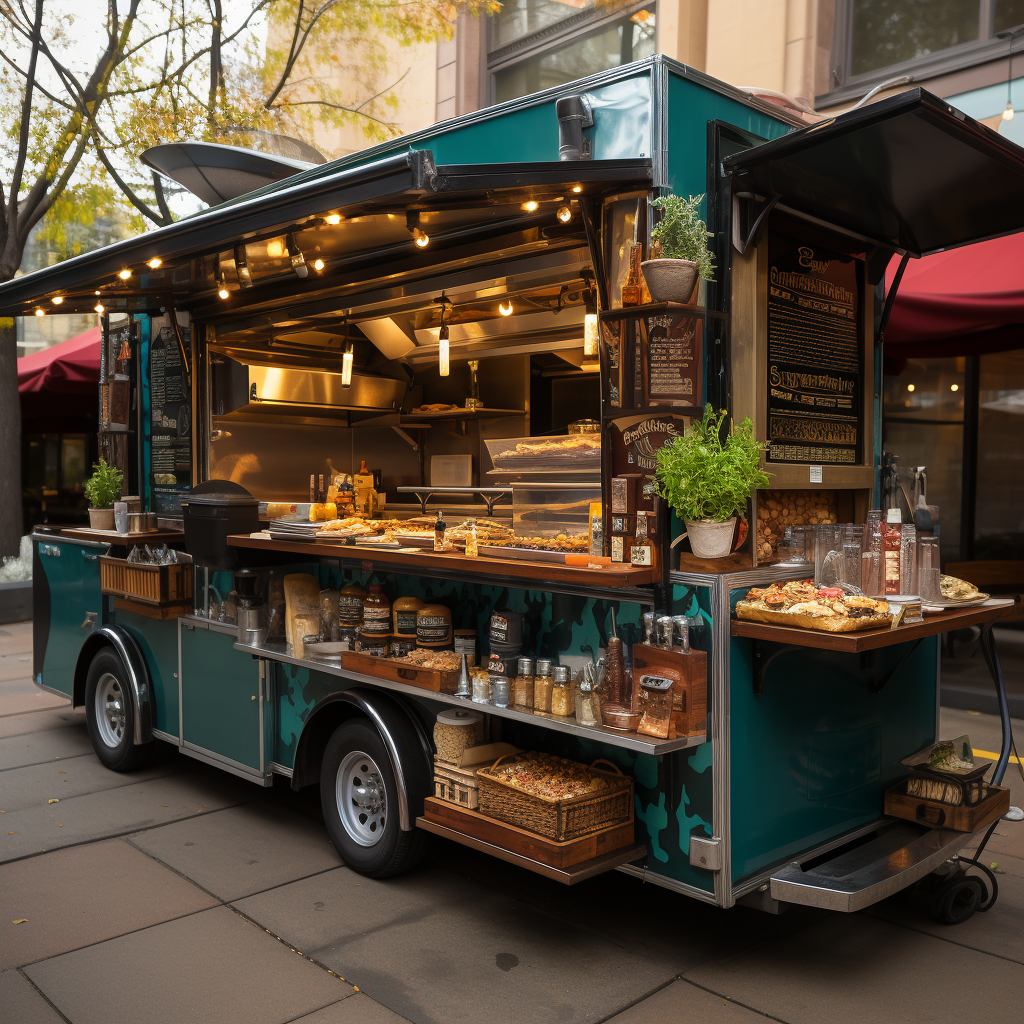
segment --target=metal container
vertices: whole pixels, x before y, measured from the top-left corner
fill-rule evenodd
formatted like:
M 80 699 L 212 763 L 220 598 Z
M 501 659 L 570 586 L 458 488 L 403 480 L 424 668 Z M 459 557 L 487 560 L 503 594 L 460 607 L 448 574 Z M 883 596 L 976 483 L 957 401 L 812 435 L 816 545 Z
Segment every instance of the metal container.
M 128 532 L 132 533 L 151 532 L 157 530 L 157 517 L 156 513 L 150 512 L 127 512 L 128 526 Z

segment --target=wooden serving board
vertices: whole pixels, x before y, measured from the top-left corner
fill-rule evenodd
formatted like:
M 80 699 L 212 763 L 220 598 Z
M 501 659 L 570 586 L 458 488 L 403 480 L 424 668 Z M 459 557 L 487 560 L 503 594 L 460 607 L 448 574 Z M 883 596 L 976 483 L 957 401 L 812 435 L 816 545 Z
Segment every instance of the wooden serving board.
M 391 681 L 399 682 L 437 692 L 451 694 L 458 688 L 459 672 L 424 668 L 399 662 L 394 659 L 378 657 L 357 652 L 346 651 L 341 654 L 342 668 Z
M 428 821 L 555 868 L 567 868 L 634 844 L 634 821 L 611 826 L 599 832 L 568 842 L 554 842 L 536 834 L 436 798 L 427 798 L 424 802 L 424 816 Z
M 837 616 L 816 617 L 809 614 L 778 611 L 761 608 L 749 601 L 739 601 L 736 606 L 737 617 L 741 619 L 792 628 L 802 628 L 831 633 L 843 633 L 875 629 L 891 625 L 891 617 L 889 613 L 855 618 L 845 618 Z
M 906 780 L 904 779 L 888 790 L 885 796 L 885 814 L 936 828 L 944 828 L 962 832 L 974 833 L 1001 817 L 1008 811 L 1010 804 L 1010 789 L 991 785 L 989 793 L 984 800 L 973 806 L 945 804 L 941 802 L 913 796 L 900 792 Z

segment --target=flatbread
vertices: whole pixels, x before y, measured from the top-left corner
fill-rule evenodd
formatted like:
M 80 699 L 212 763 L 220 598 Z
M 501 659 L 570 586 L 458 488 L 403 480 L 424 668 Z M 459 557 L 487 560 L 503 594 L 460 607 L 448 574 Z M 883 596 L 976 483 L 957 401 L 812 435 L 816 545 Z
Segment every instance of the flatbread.
M 755 602 L 741 601 L 736 604 L 737 618 L 793 628 L 802 628 L 833 633 L 842 633 L 891 626 L 891 617 L 888 613 L 852 618 L 845 616 L 818 616 L 797 612 L 775 611 L 767 609 Z
M 980 596 L 980 592 L 975 585 L 967 581 L 948 575 L 940 575 L 940 590 L 942 597 L 948 600 L 973 600 Z

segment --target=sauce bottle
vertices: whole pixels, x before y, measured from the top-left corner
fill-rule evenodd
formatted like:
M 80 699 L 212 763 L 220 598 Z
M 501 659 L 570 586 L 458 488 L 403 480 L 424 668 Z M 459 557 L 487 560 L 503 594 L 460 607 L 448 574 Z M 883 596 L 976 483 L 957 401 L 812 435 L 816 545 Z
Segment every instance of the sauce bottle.
M 443 511 L 439 509 L 437 513 L 437 518 L 435 523 L 434 542 L 433 551 L 442 553 L 445 549 L 445 538 L 446 524 L 443 518 Z
M 902 518 L 900 508 L 892 508 L 888 510 L 883 536 L 884 574 L 884 595 L 899 595 L 901 591 Z

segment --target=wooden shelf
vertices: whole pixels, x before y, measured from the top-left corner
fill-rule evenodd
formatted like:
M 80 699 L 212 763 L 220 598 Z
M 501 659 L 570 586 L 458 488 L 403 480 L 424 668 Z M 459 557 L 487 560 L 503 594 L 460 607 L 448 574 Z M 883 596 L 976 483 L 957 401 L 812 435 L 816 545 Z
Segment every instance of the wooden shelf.
M 787 645 L 851 653 L 859 653 L 939 635 L 953 630 L 996 620 L 1012 612 L 1012 604 L 991 607 L 979 606 L 973 608 L 927 615 L 921 623 L 890 628 L 874 629 L 848 633 L 831 633 L 813 630 L 772 625 L 734 618 L 731 622 L 731 634 L 735 636 Z
M 412 412 L 399 415 L 399 424 L 423 424 L 438 421 L 484 419 L 526 415 L 525 410 L 514 410 L 483 408 L 469 409 L 464 408 L 460 409 L 418 413 Z
M 371 563 L 375 569 L 386 570 L 392 567 L 410 574 L 435 575 L 475 582 L 488 582 L 487 576 L 506 586 L 519 584 L 528 587 L 541 587 L 570 592 L 580 592 L 631 589 L 650 586 L 655 580 L 652 569 L 614 563 L 610 567 L 595 569 L 558 563 L 482 556 L 471 559 L 460 553 L 436 553 L 428 549 L 402 550 L 366 547 L 329 540 L 302 541 L 255 538 L 245 535 L 233 535 L 228 538 L 228 545 L 271 553 L 275 552 L 304 555 L 312 560 L 327 557 L 344 559 L 354 563 Z M 652 603 L 653 595 L 622 593 L 619 599 Z

